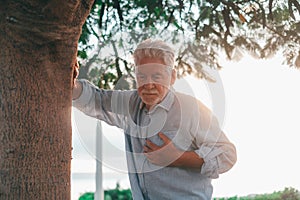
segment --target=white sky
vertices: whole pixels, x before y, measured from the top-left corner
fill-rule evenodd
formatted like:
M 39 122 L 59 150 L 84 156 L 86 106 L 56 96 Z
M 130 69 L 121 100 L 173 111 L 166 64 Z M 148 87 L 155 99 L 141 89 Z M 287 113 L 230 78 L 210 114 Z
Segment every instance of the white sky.
M 299 157 L 300 149 L 299 141 L 300 127 L 299 121 L 300 107 L 300 97 L 299 93 L 300 79 L 300 71 L 286 66 L 281 65 L 282 58 L 275 58 L 271 60 L 257 60 L 248 58 L 239 63 L 229 64 L 220 72 L 225 90 L 226 100 L 227 104 L 226 109 L 226 119 L 224 128 L 230 138 L 236 144 L 238 155 L 238 161 L 235 167 L 229 172 L 220 177 L 220 179 L 214 182 L 216 194 L 225 195 L 245 195 L 253 193 L 261 193 L 272 192 L 275 190 L 282 190 L 286 187 L 293 187 L 300 190 L 300 161 Z
M 231 141 L 237 146 L 238 162 L 229 172 L 221 175 L 219 179 L 213 181 L 214 189 L 214 197 L 244 196 L 249 194 L 262 193 L 271 193 L 275 191 L 282 190 L 286 187 L 293 187 L 300 190 L 300 147 L 299 143 L 300 125 L 299 121 L 300 109 L 300 97 L 299 93 L 300 79 L 300 70 L 281 65 L 283 59 L 279 56 L 269 60 L 257 60 L 247 57 L 243 58 L 240 62 L 224 62 L 224 67 L 219 73 L 225 93 L 225 119 L 223 123 L 223 129 Z M 74 128 L 72 172 L 95 172 L 95 162 L 91 161 L 94 156 L 95 131 L 96 127 L 95 120 L 84 116 L 74 109 Z M 115 161 L 115 157 L 122 156 L 124 145 L 122 131 L 112 127 L 104 126 L 104 131 L 106 142 L 104 146 L 104 163 L 110 168 L 105 168 L 103 172 L 112 172 L 117 176 L 104 175 L 104 188 L 113 188 L 109 183 L 120 181 L 124 183 L 124 187 L 128 186 L 128 181 L 124 173 L 119 173 L 125 164 L 125 158 Z M 191 78 L 187 80 L 196 96 L 210 107 L 212 106 L 211 94 L 205 81 Z M 113 158 L 110 155 L 112 148 L 119 149 Z M 73 185 L 73 191 L 82 187 Z

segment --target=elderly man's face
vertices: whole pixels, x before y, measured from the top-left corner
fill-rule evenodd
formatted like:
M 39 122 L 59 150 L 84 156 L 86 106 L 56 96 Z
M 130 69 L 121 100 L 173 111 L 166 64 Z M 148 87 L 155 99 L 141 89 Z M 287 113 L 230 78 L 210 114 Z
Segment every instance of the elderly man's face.
M 138 89 L 138 93 L 142 100 L 145 104 L 147 109 L 149 110 L 155 105 L 161 102 L 167 94 L 170 87 L 175 81 L 176 77 L 176 74 L 174 70 L 172 70 L 171 66 L 166 66 L 164 62 L 160 59 L 154 58 L 146 58 L 141 59 L 140 63 L 137 64 L 136 69 L 136 77 Z

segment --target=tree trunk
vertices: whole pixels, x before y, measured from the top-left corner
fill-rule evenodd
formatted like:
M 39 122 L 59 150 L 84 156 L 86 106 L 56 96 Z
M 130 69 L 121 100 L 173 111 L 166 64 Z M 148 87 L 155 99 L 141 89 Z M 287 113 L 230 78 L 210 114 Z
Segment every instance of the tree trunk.
M 82 26 L 88 14 L 92 4 L 93 0 L 50 0 L 46 1 L 34 0 L 13 1 L 5 0 L 0 0 L 0 200 L 47 199 L 60 199 L 65 200 L 70 199 L 71 132 L 71 103 L 73 64 L 76 57 L 77 45 Z

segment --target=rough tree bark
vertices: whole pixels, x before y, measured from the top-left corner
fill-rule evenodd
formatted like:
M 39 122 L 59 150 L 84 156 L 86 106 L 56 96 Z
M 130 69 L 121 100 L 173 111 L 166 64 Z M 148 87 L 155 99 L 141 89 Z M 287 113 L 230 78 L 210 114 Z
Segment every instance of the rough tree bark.
M 71 153 L 71 95 L 73 66 L 76 56 L 78 39 L 80 35 L 82 26 L 92 6 L 93 0 L 50 0 L 46 1 L 36 0 L 0 0 L 0 196 L 0 200 L 45 199 L 60 199 L 65 200 L 70 199 L 70 175 Z

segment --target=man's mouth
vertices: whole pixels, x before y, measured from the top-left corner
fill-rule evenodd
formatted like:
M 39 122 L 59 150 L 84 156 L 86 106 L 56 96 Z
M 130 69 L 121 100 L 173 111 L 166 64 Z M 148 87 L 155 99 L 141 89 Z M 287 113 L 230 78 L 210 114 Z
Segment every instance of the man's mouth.
M 151 96 L 158 95 L 156 93 L 143 93 L 143 95 Z

